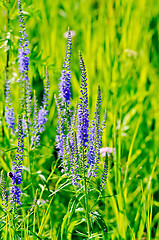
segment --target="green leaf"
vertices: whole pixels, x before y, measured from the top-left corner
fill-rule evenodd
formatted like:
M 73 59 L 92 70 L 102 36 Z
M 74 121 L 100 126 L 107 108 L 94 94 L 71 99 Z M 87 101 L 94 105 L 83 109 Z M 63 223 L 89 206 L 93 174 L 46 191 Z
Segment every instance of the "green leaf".
M 37 173 L 40 178 L 45 182 L 46 182 L 45 176 L 41 174 L 41 171 L 38 171 Z
M 81 200 L 84 196 L 84 194 L 80 192 L 77 193 L 77 194 L 72 197 L 68 205 L 68 209 L 66 214 L 63 219 L 61 230 L 61 240 L 63 239 L 64 232 L 65 233 L 69 232 L 68 231 L 68 229 L 70 225 L 71 218 L 73 215 L 79 204 Z
M 70 240 L 72 239 L 72 233 L 74 229 L 75 226 L 80 224 L 84 221 L 75 220 L 74 222 L 73 220 L 69 226 L 68 230 L 67 239 Z M 85 233 L 84 235 L 83 233 L 83 237 L 86 237 Z
M 63 240 L 63 236 L 65 228 L 66 228 L 67 220 L 70 215 L 70 214 L 71 213 L 67 212 L 63 219 L 62 225 L 61 228 L 61 240 Z
M 67 181 L 66 182 L 66 183 L 61 184 L 59 188 L 54 191 L 50 191 L 52 192 L 49 196 L 49 197 L 55 194 L 61 190 L 62 189 L 71 184 L 69 180 Z
M 91 212 L 91 214 L 94 218 L 97 223 L 102 231 L 104 240 L 110 239 L 109 238 L 107 228 L 107 227 L 103 218 L 99 212 L 95 211 L 93 212 Z
M 43 238 L 42 238 L 36 233 L 31 231 L 29 232 L 38 238 L 38 239 L 43 240 L 45 239 Z

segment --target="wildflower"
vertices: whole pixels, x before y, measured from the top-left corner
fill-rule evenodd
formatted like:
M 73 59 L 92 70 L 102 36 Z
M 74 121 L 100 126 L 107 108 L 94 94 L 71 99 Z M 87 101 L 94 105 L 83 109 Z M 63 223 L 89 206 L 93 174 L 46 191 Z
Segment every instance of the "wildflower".
M 19 70 L 21 74 L 25 74 L 29 71 L 29 47 L 28 49 L 29 41 L 28 42 L 27 37 L 25 25 L 23 13 L 23 9 L 22 7 L 21 0 L 18 0 L 19 19 L 20 25 L 20 31 L 21 37 L 19 39 L 20 43 L 19 44 L 20 48 L 19 49 Z M 22 78 L 23 75 L 21 75 Z
M 27 126 L 24 112 L 22 115 L 22 127 L 24 135 L 24 137 L 28 136 L 25 134 L 27 131 Z
M 21 205 L 20 199 L 21 195 L 20 185 L 22 181 L 22 173 L 23 167 L 22 165 L 23 161 L 24 143 L 24 136 L 22 126 L 22 121 L 20 117 L 19 116 L 18 123 L 18 144 L 17 151 L 15 159 L 12 163 L 12 175 L 11 192 L 11 202 L 15 202 L 14 201 L 19 205 Z
M 128 57 L 134 57 L 134 58 L 138 57 L 138 53 L 137 52 L 130 49 L 125 49 L 125 53 L 126 52 Z
M 31 146 L 40 145 L 40 134 L 38 133 L 42 133 L 44 130 L 45 123 L 47 122 L 48 109 L 47 111 L 46 109 L 48 105 L 49 89 L 49 80 L 47 70 L 46 68 L 46 73 L 44 81 L 44 91 L 42 103 L 42 106 L 40 106 L 40 110 L 38 110 L 38 102 L 36 98 L 35 91 L 34 92 L 34 110 L 33 125 L 33 129 L 31 139 Z
M 44 130 L 44 126 L 47 121 L 48 110 L 46 110 L 46 108 L 48 105 L 49 88 L 49 82 L 47 70 L 46 69 L 46 74 L 44 84 L 44 91 L 42 105 L 40 108 L 39 113 L 38 111 L 37 122 L 37 127 L 39 132 L 42 133 Z
M 76 33 L 73 29 L 72 31 L 68 30 L 68 31 L 64 33 L 64 37 L 67 38 L 68 38 L 69 34 L 70 34 L 71 37 L 73 37 L 77 34 Z
M 19 39 L 19 57 L 18 55 L 19 61 L 19 71 L 21 75 L 20 78 L 21 85 L 23 89 L 23 94 L 24 94 L 22 102 L 22 105 L 26 113 L 25 118 L 26 116 L 27 122 L 28 130 L 30 129 L 31 121 L 30 122 L 31 108 L 31 87 L 28 75 L 29 67 L 29 47 L 28 49 L 29 42 L 27 38 L 26 30 L 25 25 L 22 5 L 20 0 L 18 0 L 19 18 L 20 26 L 20 32 L 21 36 Z
M 115 155 L 115 148 L 107 147 L 103 147 L 105 148 L 101 148 L 100 151 L 101 157 L 105 157 L 107 153 L 108 157 L 109 157 L 109 154 L 114 153 Z
M 67 43 L 66 52 L 65 60 L 63 66 L 63 70 L 61 72 L 60 83 L 60 87 L 59 96 L 62 101 L 62 103 L 66 105 L 67 108 L 70 103 L 71 95 L 71 84 L 70 86 L 71 76 L 70 66 L 71 56 L 71 47 L 72 43 L 71 42 L 71 38 L 70 31 L 68 31 Z
M 73 186 L 78 184 L 79 187 L 80 183 L 80 179 L 81 181 L 79 174 L 79 168 L 80 170 L 79 161 L 78 150 L 76 136 L 76 131 L 77 113 L 77 107 L 75 107 L 74 115 L 73 116 L 71 122 L 71 126 L 70 131 L 68 135 L 69 154 L 70 159 L 70 163 L 71 177 Z
M 95 178 L 95 175 L 93 169 L 95 164 L 96 154 L 97 143 L 96 138 L 96 130 L 95 121 L 92 121 L 90 130 L 89 143 L 88 159 L 87 160 L 88 176 L 89 177 L 93 175 Z
M 8 73 L 6 70 L 5 75 L 5 98 L 6 102 L 5 111 L 5 118 L 8 125 L 8 128 L 11 128 L 11 133 L 13 133 L 15 123 L 15 119 L 14 110 L 12 106 L 11 98 L 10 85 L 8 79 Z
M 101 102 L 101 93 L 100 88 L 98 85 L 97 98 L 96 109 L 95 116 L 90 129 L 89 145 L 88 160 L 88 168 L 89 166 L 88 172 L 88 176 L 92 176 L 95 177 L 97 173 L 97 170 L 99 161 L 100 151 L 99 151 L 101 144 L 102 139 L 101 141 L 102 136 L 100 126 L 100 120 Z
M 65 173 L 66 176 L 68 176 L 69 166 L 68 167 L 69 159 L 68 148 L 67 141 L 65 136 L 62 136 L 62 140 L 61 138 L 62 142 L 61 141 L 63 148 L 62 162 L 61 163 L 62 171 L 60 172 Z
M 49 98 L 48 100 L 49 94 L 49 77 L 48 72 L 46 67 L 46 73 L 44 81 L 44 91 L 42 103 L 44 109 L 45 108 L 48 106 L 48 102 Z
M 67 136 L 70 126 L 69 127 L 71 117 L 71 113 L 69 108 L 71 97 L 71 83 L 70 85 L 71 77 L 70 65 L 71 59 L 71 44 L 72 46 L 70 32 L 68 29 L 67 43 L 66 50 L 66 54 L 64 62 L 62 71 L 61 72 L 60 82 L 59 84 L 60 88 L 59 93 L 59 99 L 55 98 L 56 103 L 58 112 L 58 123 L 56 141 L 57 142 L 56 146 L 58 150 L 58 155 L 60 159 L 61 157 L 62 163 L 62 171 L 66 173 L 68 168 L 67 160 L 67 156 L 65 156 L 67 152 L 69 149 L 67 140 Z M 66 148 L 68 149 L 66 151 L 65 147 Z
M 58 121 L 56 141 L 57 142 L 56 146 L 58 150 L 58 156 L 61 160 L 62 171 L 66 176 L 70 177 L 74 186 L 81 187 L 84 178 L 84 182 L 87 178 L 96 177 L 97 173 L 97 169 L 99 164 L 100 150 L 102 142 L 102 134 L 104 130 L 106 121 L 106 111 L 105 113 L 102 124 L 100 124 L 101 100 L 101 91 L 98 85 L 97 98 L 96 109 L 94 119 L 89 123 L 88 95 L 87 86 L 87 76 L 85 64 L 82 56 L 80 52 L 79 57 L 81 74 L 81 78 L 80 95 L 79 102 L 76 106 L 73 115 L 70 109 L 70 98 L 67 98 L 67 93 L 68 93 L 64 87 L 66 82 L 68 83 L 65 78 L 65 71 L 62 71 L 62 76 L 60 79 L 60 84 L 59 99 L 55 98 L 58 114 Z M 103 181 L 104 181 L 106 172 L 106 166 L 102 177 Z M 69 87 L 70 85 L 70 79 L 69 81 Z M 101 184 L 104 185 L 104 182 Z M 67 57 L 67 50 L 66 55 Z
M 57 105 L 58 121 L 57 129 L 56 142 L 56 146 L 59 151 L 58 150 L 58 154 L 59 158 L 63 156 L 63 139 L 65 135 L 64 134 L 64 128 L 63 126 L 64 120 L 61 107 L 59 101 L 56 97 L 55 95 L 56 107 Z
M 8 200 L 6 187 L 6 183 L 4 179 L 3 170 L 1 172 L 0 182 L 1 186 L 1 197 L 3 209 L 5 212 L 8 208 Z
M 85 65 L 82 56 L 80 52 L 79 58 L 80 62 L 81 76 L 81 85 L 80 90 L 81 94 L 80 98 L 80 102 L 78 106 L 78 121 L 77 119 L 78 124 L 77 139 L 78 146 L 79 148 L 83 147 L 81 146 L 86 147 L 88 143 L 88 135 L 89 121 L 88 102 L 87 85 L 87 78 Z
M 37 123 L 38 125 L 37 124 L 39 132 L 42 133 L 44 130 L 44 126 L 47 121 L 47 119 L 46 115 L 48 114 L 48 110 L 47 110 L 42 107 L 41 107 L 38 113 Z
M 101 126 L 101 135 L 103 133 L 106 125 L 107 113 L 106 109 L 104 115 L 103 120 Z
M 60 160 L 61 158 L 61 164 L 62 170 L 61 172 L 66 174 L 67 177 L 68 175 L 68 146 L 67 139 L 64 133 L 64 119 L 60 105 L 58 100 L 55 95 L 55 99 L 58 113 L 58 124 L 57 131 L 58 135 L 56 137 L 56 147 L 58 150 L 58 156 Z
M 56 140 L 57 144 L 56 145 L 57 149 L 59 149 L 58 154 L 62 161 L 63 157 L 64 149 L 63 144 L 65 144 L 68 150 L 67 135 L 67 134 L 69 130 L 71 122 L 71 114 L 72 114 L 69 107 L 70 106 L 71 94 L 71 82 L 70 84 L 71 78 L 70 64 L 71 60 L 71 44 L 72 46 L 70 30 L 68 30 L 67 42 L 65 60 L 64 58 L 63 68 L 61 72 L 61 74 L 59 86 L 60 87 L 59 94 L 59 99 L 55 98 L 56 103 L 58 112 L 58 123 Z M 62 166 L 65 166 L 64 162 Z
M 104 169 L 103 172 L 100 187 L 99 185 L 100 190 L 104 189 L 105 187 L 106 182 L 107 178 L 108 170 L 108 154 L 106 153 L 104 165 Z

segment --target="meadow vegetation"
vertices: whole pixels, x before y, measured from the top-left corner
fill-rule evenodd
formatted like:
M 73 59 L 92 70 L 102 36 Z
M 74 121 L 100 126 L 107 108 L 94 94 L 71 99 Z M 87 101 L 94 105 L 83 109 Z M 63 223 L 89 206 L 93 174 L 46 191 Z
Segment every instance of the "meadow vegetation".
M 27 37 L 29 50 L 26 54 L 29 58 L 29 70 L 19 70 L 19 53 L 20 33 L 18 7 L 18 0 L 1 0 L 0 5 L 0 157 L 1 183 L 0 228 L 0 239 L 34 239 L 70 240 L 79 239 L 118 239 L 122 240 L 159 239 L 159 92 L 159 1 L 133 0 L 69 0 L 65 1 L 59 0 L 34 0 L 22 1 L 23 12 Z M 70 111 L 76 111 L 80 96 L 81 82 L 81 73 L 84 80 L 87 76 L 89 119 L 99 119 L 94 116 L 100 94 L 97 89 L 101 91 L 101 123 L 107 109 L 106 125 L 102 137 L 102 146 L 98 143 L 98 147 L 105 147 L 116 148 L 108 157 L 108 172 L 105 187 L 101 192 L 100 187 L 107 156 L 99 158 L 98 174 L 91 185 L 88 179 L 81 180 L 82 191 L 70 183 L 72 180 L 63 173 L 61 162 L 56 144 L 57 134 L 57 126 L 60 126 L 57 99 L 59 95 L 61 73 L 66 53 L 67 38 L 66 38 L 68 27 L 73 31 L 72 37 L 70 70 L 71 74 L 71 88 L 72 94 Z M 12 106 L 15 114 L 15 127 L 9 129 L 5 117 L 6 111 L 6 77 L 9 83 Z M 18 178 L 13 178 L 13 165 L 20 161 L 23 154 L 22 169 L 20 164 Z M 15 185 L 21 188 L 21 197 L 16 200 L 13 189 L 10 195 L 11 186 Z M 22 136 L 24 110 L 26 114 L 27 126 L 24 133 L 30 137 Z M 20 85 L 20 80 L 22 76 L 29 79 L 31 85 Z M 9 208 L 6 204 L 6 195 L 13 199 L 16 204 L 8 200 Z M 23 94 L 31 96 L 30 100 L 22 99 Z M 27 104 L 31 107 L 30 112 L 24 108 Z M 40 121 L 39 125 L 33 126 L 34 121 Z M 36 105 L 40 112 L 36 118 Z M 68 140 L 66 150 L 70 149 Z M 85 157 L 85 147 L 82 151 Z M 66 139 L 70 136 L 65 133 Z M 26 89 L 22 93 L 21 88 Z M 27 90 L 31 89 L 31 93 Z

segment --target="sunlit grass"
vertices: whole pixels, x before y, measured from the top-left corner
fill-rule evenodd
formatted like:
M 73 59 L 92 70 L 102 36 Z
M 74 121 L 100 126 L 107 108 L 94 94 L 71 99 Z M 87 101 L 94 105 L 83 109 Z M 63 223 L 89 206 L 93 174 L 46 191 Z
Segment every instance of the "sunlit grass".
M 54 146 L 57 122 L 57 113 L 53 94 L 58 93 L 58 85 L 64 56 L 66 41 L 64 34 L 69 26 L 77 34 L 72 38 L 73 44 L 73 51 L 71 68 L 74 102 L 78 99 L 80 80 L 78 57 L 79 49 L 83 53 L 88 72 L 89 102 L 92 117 L 95 109 L 96 91 L 99 82 L 102 93 L 102 115 L 107 108 L 108 117 L 103 139 L 103 146 L 115 147 L 115 156 L 110 156 L 109 165 L 108 183 L 104 195 L 98 206 L 100 212 L 103 216 L 110 232 L 110 239 L 158 239 L 159 235 L 159 216 L 158 212 L 159 204 L 159 166 L 157 157 L 159 153 L 159 108 L 158 104 L 159 100 L 158 74 L 159 60 L 159 4 L 157 0 L 147 2 L 146 0 L 134 1 L 91 0 L 47 1 L 29 0 L 24 4 L 27 32 L 30 43 L 30 79 L 39 99 L 42 99 L 44 68 L 47 64 L 50 78 L 49 120 L 46 125 L 46 129 L 42 137 L 42 147 L 29 153 L 26 148 L 24 161 L 26 168 L 24 172 L 23 193 L 24 207 L 29 208 L 33 202 L 37 187 L 39 194 L 38 203 L 33 214 L 29 218 L 23 210 L 20 222 L 22 239 L 60 239 L 60 230 L 63 218 L 67 210 L 67 204 L 72 196 L 69 191 L 60 190 L 50 197 L 51 193 L 57 190 L 61 173 Z M 0 47 L 4 44 L 7 38 L 7 32 L 11 30 L 9 56 L 9 69 L 14 105 L 17 112 L 18 86 L 16 82 L 18 75 L 17 51 L 18 41 L 18 14 L 16 1 L 11 0 L 9 13 L 1 1 L 0 6 Z M 4 104 L 4 71 L 7 61 L 7 50 L 5 45 L 0 50 L 0 76 L 1 80 L 0 95 L 0 167 L 7 173 L 11 168 L 11 158 L 15 156 L 17 143 L 17 139 L 10 135 L 3 118 Z M 0 239 L 14 239 L 14 233 L 10 217 L 1 210 Z M 72 233 L 67 239 L 77 239 Z M 9 25 L 6 24 L 8 15 L 10 19 Z M 6 179 L 9 187 L 9 180 L 6 173 Z M 103 166 L 103 158 L 100 165 Z

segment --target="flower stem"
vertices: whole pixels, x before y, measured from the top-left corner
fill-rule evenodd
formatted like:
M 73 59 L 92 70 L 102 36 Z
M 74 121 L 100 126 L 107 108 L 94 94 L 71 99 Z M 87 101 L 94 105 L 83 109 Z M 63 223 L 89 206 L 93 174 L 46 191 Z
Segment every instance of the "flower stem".
M 85 160 L 84 162 L 85 155 L 84 153 L 85 149 L 83 149 L 83 165 L 84 179 L 84 186 L 85 200 L 85 209 L 86 213 L 87 227 L 88 237 L 92 236 L 91 235 L 91 230 L 89 217 L 89 213 L 88 200 L 88 195 L 87 190 L 88 192 L 87 187 L 87 178 L 85 172 Z
M 91 235 L 91 230 L 90 223 L 89 214 L 88 199 L 87 186 L 86 177 L 84 177 L 84 184 L 85 198 L 85 207 L 86 213 L 87 225 L 88 237 L 92 236 Z

